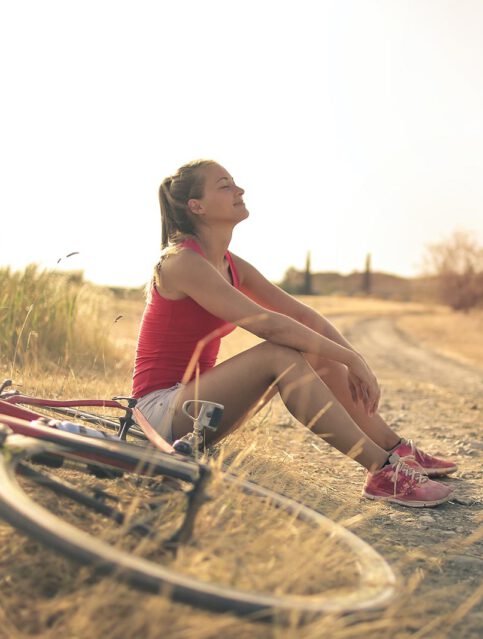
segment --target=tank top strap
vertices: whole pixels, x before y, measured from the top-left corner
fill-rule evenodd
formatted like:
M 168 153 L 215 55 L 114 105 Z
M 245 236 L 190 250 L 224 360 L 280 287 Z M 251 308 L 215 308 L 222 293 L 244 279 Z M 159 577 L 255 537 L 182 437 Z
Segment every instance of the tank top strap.
M 232 277 L 232 281 L 233 285 L 235 288 L 239 288 L 239 278 L 237 270 L 233 259 L 230 252 L 226 250 L 225 256 L 229 264 Z
M 227 259 L 230 269 L 231 273 L 233 286 L 236 288 L 239 288 L 239 278 L 237 270 L 234 262 L 230 252 L 227 250 L 225 254 L 225 258 Z M 187 248 L 193 250 L 202 256 L 206 258 L 205 254 L 195 239 L 191 238 L 187 238 L 180 243 L 180 247 Z
M 201 248 L 194 238 L 188 238 L 180 242 L 179 246 L 183 247 L 184 248 L 188 248 L 196 252 L 202 256 L 206 258 L 206 256 Z

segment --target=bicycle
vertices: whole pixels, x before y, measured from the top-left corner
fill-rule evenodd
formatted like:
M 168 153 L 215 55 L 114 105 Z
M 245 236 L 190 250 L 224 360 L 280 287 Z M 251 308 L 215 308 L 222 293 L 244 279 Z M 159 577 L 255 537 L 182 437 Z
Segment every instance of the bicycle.
M 99 436 L 97 431 L 84 427 L 84 435 L 68 432 L 67 423 L 51 419 L 19 405 L 20 401 L 5 401 L 4 388 L 0 407 L 0 515 L 15 527 L 68 557 L 92 565 L 101 573 L 114 574 L 137 587 L 156 592 L 167 592 L 174 600 L 213 610 L 257 615 L 264 618 L 296 611 L 303 615 L 378 610 L 386 606 L 391 599 L 395 588 L 395 577 L 382 557 L 362 540 L 321 514 L 287 497 L 229 473 L 219 472 L 211 465 L 179 455 L 165 442 L 168 451 L 150 450 L 121 440 L 116 436 Z M 230 507 L 236 512 L 241 506 L 245 509 L 242 515 L 262 517 L 267 533 L 297 526 L 311 534 L 313 544 L 344 545 L 354 557 L 358 573 L 358 587 L 326 593 L 297 594 L 259 591 L 247 583 L 246 575 L 242 574 L 241 585 L 213 583 L 184 573 L 183 562 L 197 551 L 201 537 L 198 527 L 211 543 L 217 536 L 210 528 L 210 521 L 226 525 L 227 534 L 236 534 L 226 523 Z M 67 523 L 28 496 L 27 491 L 33 492 L 36 500 L 49 503 L 50 492 L 83 508 L 83 522 Z M 94 477 L 123 484 L 115 495 L 91 482 Z M 36 461 L 63 471 L 63 478 L 34 466 Z M 198 516 L 207 506 L 207 494 L 211 499 L 212 520 Z M 90 474 L 80 490 L 74 481 L 86 468 Z M 104 530 L 106 519 L 112 524 L 106 539 L 97 538 L 99 531 Z M 187 501 L 184 516 L 180 515 L 181 501 Z M 117 547 L 120 541 L 127 543 L 127 550 Z M 35 401 L 50 402 L 29 397 L 30 407 Z M 128 506 L 123 506 L 122 497 L 127 495 Z M 156 563 L 160 558 L 166 565 Z

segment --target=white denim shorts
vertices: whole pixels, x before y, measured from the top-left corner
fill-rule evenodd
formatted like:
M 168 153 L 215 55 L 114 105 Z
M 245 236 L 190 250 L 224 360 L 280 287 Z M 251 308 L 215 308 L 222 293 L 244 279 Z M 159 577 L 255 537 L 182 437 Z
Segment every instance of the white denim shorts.
M 178 383 L 170 388 L 156 390 L 138 399 L 136 406 L 154 429 L 169 443 L 173 443 L 172 424 L 173 416 L 178 406 L 180 393 L 186 385 Z

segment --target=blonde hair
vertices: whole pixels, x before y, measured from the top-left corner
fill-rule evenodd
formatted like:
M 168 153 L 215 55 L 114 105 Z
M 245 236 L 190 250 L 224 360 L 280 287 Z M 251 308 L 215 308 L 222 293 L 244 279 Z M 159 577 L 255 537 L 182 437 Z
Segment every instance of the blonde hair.
M 172 175 L 165 178 L 159 188 L 159 200 L 161 216 L 161 257 L 154 269 L 153 282 L 159 286 L 159 272 L 162 261 L 166 256 L 176 251 L 180 242 L 187 237 L 196 236 L 196 228 L 187 202 L 193 198 L 199 200 L 203 195 L 205 180 L 203 168 L 216 164 L 213 160 L 199 159 L 188 163 L 182 166 Z
M 196 229 L 189 210 L 188 201 L 193 198 L 198 199 L 203 196 L 205 177 L 202 168 L 215 164 L 214 160 L 194 160 L 180 167 L 175 174 L 164 179 L 159 188 L 159 200 L 161 212 L 162 234 L 161 246 L 163 250 L 171 244 L 176 244 L 187 235 L 196 235 Z

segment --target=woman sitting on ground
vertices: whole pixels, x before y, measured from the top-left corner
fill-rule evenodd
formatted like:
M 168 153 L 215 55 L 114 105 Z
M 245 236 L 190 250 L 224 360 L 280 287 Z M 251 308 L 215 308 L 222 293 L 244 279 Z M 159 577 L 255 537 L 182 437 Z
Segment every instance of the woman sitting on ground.
M 159 434 L 170 443 L 192 430 L 192 421 L 180 410 L 185 401 L 196 398 L 221 403 L 225 409 L 213 441 L 233 430 L 255 409 L 277 393 L 293 416 L 330 444 L 366 468 L 368 472 L 363 491 L 365 497 L 412 506 L 432 506 L 448 501 L 452 489 L 427 477 L 445 475 L 457 469 L 454 464 L 428 455 L 397 435 L 378 413 L 380 392 L 376 378 L 363 358 L 326 319 L 270 282 L 251 265 L 228 250 L 234 227 L 249 216 L 242 197 L 244 192 L 223 167 L 213 161 L 201 160 L 186 165 L 162 182 L 159 192 L 162 223 L 162 256 L 156 267 L 139 334 L 133 382 L 133 396 L 138 399 L 137 407 Z M 263 342 L 215 366 L 221 338 L 239 325 L 261 338 Z M 192 358 L 198 343 L 209 336 L 198 359 L 200 377 L 196 384 Z

